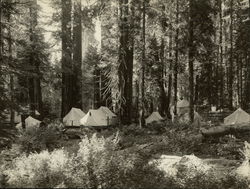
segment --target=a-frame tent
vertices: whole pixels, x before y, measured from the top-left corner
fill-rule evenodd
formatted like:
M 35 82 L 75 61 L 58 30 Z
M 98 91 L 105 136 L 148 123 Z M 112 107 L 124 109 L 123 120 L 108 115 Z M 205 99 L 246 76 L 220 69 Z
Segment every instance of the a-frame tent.
M 80 119 L 84 117 L 86 115 L 81 109 L 77 108 L 72 108 L 69 112 L 63 119 L 63 121 L 64 125 L 69 126 L 80 126 Z
M 250 115 L 246 112 L 240 108 L 237 109 L 237 110 L 225 118 L 224 119 L 224 124 L 227 125 L 231 125 L 244 123 L 248 123 L 249 122 L 250 124 Z

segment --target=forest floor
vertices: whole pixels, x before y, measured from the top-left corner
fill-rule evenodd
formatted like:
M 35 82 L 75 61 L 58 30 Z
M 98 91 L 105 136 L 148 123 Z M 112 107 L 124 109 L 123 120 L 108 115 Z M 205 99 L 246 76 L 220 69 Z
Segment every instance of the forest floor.
M 120 146 L 120 150 L 125 150 L 138 151 L 149 159 L 149 161 L 153 160 L 162 161 L 168 161 L 168 157 L 182 157 L 185 155 L 190 155 L 192 154 L 201 159 L 204 163 L 209 165 L 213 167 L 217 172 L 219 177 L 235 169 L 242 163 L 243 159 L 240 154 L 239 149 L 243 147 L 245 141 L 234 141 L 229 138 L 225 137 L 219 140 L 215 141 L 204 141 L 199 137 L 201 137 L 198 132 L 191 129 L 174 129 L 172 128 L 166 132 L 158 131 L 151 131 L 147 129 L 134 129 L 135 126 L 131 126 L 131 128 L 121 129 L 114 129 L 104 130 L 100 132 L 97 132 L 97 135 L 107 137 L 113 137 L 119 130 L 120 140 L 119 144 Z M 78 144 L 80 141 L 80 139 L 74 139 L 70 138 L 72 139 L 65 140 L 63 145 L 66 150 L 70 153 L 75 153 L 78 149 Z M 69 133 L 73 136 L 80 132 L 80 130 L 71 130 Z M 88 130 L 88 134 L 96 132 L 92 130 Z
M 148 128 L 140 129 L 136 124 L 122 129 L 115 128 L 99 131 L 92 130 L 90 129 L 83 131 L 79 129 L 70 129 L 65 133 L 68 137 L 61 141 L 61 146 L 70 153 L 76 153 L 79 148 L 80 137 L 84 133 L 88 135 L 95 133 L 99 136 L 110 137 L 114 137 L 118 131 L 120 137 L 119 146 L 120 146 L 119 150 L 130 150 L 137 151 L 147 157 L 149 161 L 151 160 L 166 161 L 161 157 L 167 156 L 180 157 L 193 154 L 197 157 L 203 160 L 203 162 L 212 166 L 218 172 L 218 176 L 239 166 L 243 160 L 240 154 L 239 149 L 243 147 L 244 141 L 238 140 L 237 141 L 227 137 L 224 137 L 214 141 L 203 141 L 197 129 L 189 128 L 173 128 L 163 129 L 159 126 L 156 130 Z M 6 143 L 8 147 L 15 139 L 16 129 L 12 129 L 7 125 L 0 126 L 0 149 L 6 148 Z

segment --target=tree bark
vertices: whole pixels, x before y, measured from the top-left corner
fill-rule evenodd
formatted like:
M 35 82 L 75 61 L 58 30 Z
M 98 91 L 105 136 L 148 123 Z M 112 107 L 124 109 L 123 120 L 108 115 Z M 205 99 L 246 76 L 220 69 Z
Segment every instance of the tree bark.
M 100 85 L 100 70 L 97 65 L 96 65 L 94 69 L 94 108 L 96 109 L 100 107 L 101 105 L 101 100 Z
M 3 42 L 2 29 L 2 8 L 0 8 L 0 63 L 2 60 L 2 46 Z M 0 7 L 2 7 L 2 0 L 0 0 Z
M 177 104 L 178 98 L 177 100 L 178 87 L 177 89 L 178 85 L 178 67 L 179 45 L 179 26 L 178 28 L 177 26 L 175 40 L 176 45 L 175 52 L 175 56 L 174 73 L 174 85 L 173 83 L 174 87 L 174 113 L 177 114 Z M 179 0 L 176 0 L 176 25 L 178 26 L 179 24 Z
M 10 122 L 11 126 L 14 126 L 14 123 L 15 113 L 13 105 L 14 103 L 14 80 L 13 75 L 14 74 L 10 73 L 10 100 L 13 104 L 10 107 Z M 11 15 L 12 14 L 8 13 L 8 21 L 9 25 L 8 30 L 8 51 L 9 55 L 8 60 L 9 67 L 11 66 L 12 62 L 12 39 L 10 23 L 11 21 Z
M 145 34 L 146 16 L 146 9 L 145 0 L 143 0 L 143 6 L 142 13 L 143 11 L 142 20 L 142 53 L 141 70 L 141 82 L 140 87 L 141 91 L 140 114 L 139 112 L 140 117 L 139 120 L 140 126 L 141 128 L 145 126 L 145 117 L 144 119 L 145 113 L 145 93 L 144 89 L 145 85 L 145 64 L 144 66 L 145 60 L 145 45 L 146 43 L 145 38 Z
M 131 114 L 132 106 L 132 90 L 133 68 L 133 63 L 134 41 L 133 24 L 133 18 L 129 19 L 130 16 L 134 14 L 133 12 L 133 5 L 131 6 L 131 1 L 129 4 L 128 0 L 122 0 L 120 3 L 120 30 L 121 34 L 120 38 L 119 59 L 119 64 L 118 73 L 119 77 L 120 105 L 120 111 L 119 115 L 120 119 L 123 124 L 130 124 L 132 120 Z M 130 10 L 129 7 L 130 6 L 132 7 Z
M 221 73 L 220 80 L 220 107 L 223 108 L 224 106 L 224 77 L 223 60 L 223 45 L 222 41 L 223 33 L 223 25 L 222 8 L 222 0 L 219 0 L 219 15 L 220 29 L 219 33 L 220 37 L 219 35 L 220 52 L 220 75 Z
M 194 15 L 193 8 L 193 0 L 189 0 L 189 40 L 188 44 L 189 44 L 188 54 L 189 64 L 188 62 L 189 68 L 189 94 L 190 110 L 189 114 L 190 118 L 190 121 L 193 122 L 194 120 L 194 74 L 193 65 L 195 52 L 194 45 L 194 35 L 193 26 L 194 28 L 193 21 L 193 17 L 194 19 L 193 13 Z
M 229 96 L 229 107 L 232 111 L 233 107 L 233 0 L 230 0 L 230 21 L 231 19 L 230 24 L 230 52 L 229 69 L 229 74 L 228 72 L 229 78 L 228 92 Z
M 70 109 L 72 104 L 72 99 L 71 101 L 72 95 L 71 77 L 72 61 L 71 54 L 72 50 L 71 43 L 72 45 L 71 38 L 71 20 L 72 4 L 71 0 L 61 0 L 62 6 L 62 57 L 61 63 L 62 69 L 62 101 L 61 116 L 63 117 L 68 113 Z
M 73 80 L 72 85 L 73 85 L 72 89 L 73 91 L 74 97 L 72 100 L 72 107 L 82 108 L 82 92 L 81 88 L 82 84 L 82 67 L 81 69 L 82 61 L 82 15 L 81 2 L 82 1 L 78 0 L 74 2 L 74 12 L 73 31 L 73 71 L 72 76 Z
M 196 80 L 195 85 L 195 95 L 194 102 L 197 104 L 199 100 L 199 92 L 200 88 L 199 90 L 199 85 L 200 79 L 198 74 L 195 79 Z
M 32 50 L 29 58 L 30 74 L 28 80 L 29 100 L 30 104 L 30 108 L 33 113 L 37 110 L 42 114 L 42 101 L 41 86 L 40 77 L 41 79 L 40 68 L 40 62 L 35 58 L 36 54 Z M 29 36 L 32 49 L 35 49 L 36 43 L 37 43 L 36 30 L 38 19 L 37 6 L 37 0 L 32 0 L 30 6 L 30 32 Z
M 169 45 L 169 59 L 170 57 L 169 64 L 170 64 L 169 66 L 169 70 L 168 87 L 168 92 L 167 97 L 166 101 L 167 99 L 166 107 L 164 107 L 165 114 L 167 114 L 169 118 L 170 117 L 169 106 L 170 106 L 172 90 L 172 83 L 173 67 L 173 52 L 172 54 L 173 50 L 173 30 L 172 23 L 170 25 L 170 34 L 169 38 L 170 36 Z M 172 22 L 172 14 L 171 12 L 170 15 L 171 13 L 170 18 L 170 22 Z M 164 79 L 163 77 L 162 79 Z M 164 87 L 163 88 L 164 90 Z

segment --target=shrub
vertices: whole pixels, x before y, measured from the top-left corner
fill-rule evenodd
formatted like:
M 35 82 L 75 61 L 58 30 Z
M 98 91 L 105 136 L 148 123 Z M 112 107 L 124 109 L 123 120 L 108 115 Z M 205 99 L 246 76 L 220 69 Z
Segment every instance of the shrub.
M 153 166 L 149 166 L 146 160 L 137 153 L 125 150 L 121 151 L 117 151 L 117 146 L 118 136 L 107 139 L 93 135 L 91 138 L 84 137 L 79 145 L 80 147 L 77 154 L 71 157 L 62 150 L 56 150 L 52 152 L 44 151 L 37 153 L 31 153 L 29 156 L 23 155 L 13 161 L 13 166 L 4 172 L 8 175 L 8 187 L 69 187 L 92 188 L 151 188 L 157 186 L 165 186 L 165 181 L 162 173 L 154 168 Z
M 220 181 L 220 185 L 218 186 L 222 189 L 226 189 L 230 188 L 235 189 L 249 189 L 250 183 L 250 182 L 246 180 L 248 179 L 242 178 L 241 178 L 236 174 L 232 173 L 227 173 Z
M 68 156 L 63 150 L 56 150 L 52 152 L 44 151 L 38 154 L 34 152 L 28 156 L 24 155 L 24 154 L 17 158 L 13 162 L 13 167 L 5 171 L 8 176 L 8 183 L 9 187 L 31 188 L 44 187 L 53 187 L 58 185 L 62 183 L 66 178 L 64 171 L 67 170 L 67 167 L 71 159 Z
M 118 134 L 112 137 L 107 138 L 99 137 L 95 134 L 90 137 L 84 136 L 79 145 L 79 149 L 76 154 L 69 155 L 64 149 L 56 150 L 49 152 L 48 150 L 37 153 L 32 153 L 29 155 L 24 154 L 13 160 L 12 164 L 4 172 L 7 176 L 7 187 L 29 187 L 27 188 L 43 187 L 52 188 L 50 187 L 63 188 L 67 187 L 86 188 L 131 188 L 174 188 L 178 189 L 185 188 L 202 188 L 206 189 L 211 188 L 246 188 L 247 184 L 244 180 L 239 180 L 233 175 L 227 176 L 227 175 L 218 177 L 212 169 L 203 168 L 200 160 L 192 156 L 188 156 L 182 159 L 176 167 L 178 173 L 174 176 L 166 176 L 163 171 L 159 170 L 154 163 L 149 164 L 146 156 L 143 156 L 136 147 L 123 150 L 118 150 L 118 144 L 120 140 Z
M 176 188 L 181 189 L 185 188 L 200 189 L 198 188 L 207 189 L 213 189 L 211 188 L 220 189 L 229 189 L 227 188 L 236 189 L 240 188 L 245 189 L 249 187 L 246 179 L 241 179 L 234 174 L 232 174 L 228 171 L 222 171 L 224 172 L 219 171 L 215 168 L 205 163 L 200 159 L 192 155 L 188 156 L 184 156 L 181 158 L 173 158 L 162 156 L 160 159 L 156 160 L 158 169 L 163 170 L 165 174 L 165 176 L 168 181 L 172 181 L 170 188 Z
M 43 128 L 36 128 L 38 127 L 31 128 L 27 130 L 22 131 L 17 139 L 16 144 L 20 145 L 20 148 L 21 152 L 29 153 L 32 152 L 40 152 L 47 149 L 50 151 L 54 150 L 53 149 L 61 147 L 60 143 L 61 135 L 59 128 L 53 124 Z
M 79 145 L 80 147 L 78 152 L 76 156 L 74 157 L 69 169 L 68 174 L 71 179 L 68 179 L 65 184 L 71 187 L 94 188 L 119 188 L 123 186 L 124 182 L 123 182 L 126 177 L 126 173 L 134 171 L 134 163 L 136 159 L 136 156 L 132 154 L 126 154 L 116 151 L 117 147 L 117 142 L 118 138 L 112 139 L 113 138 L 106 139 L 103 137 L 97 137 L 95 133 L 91 138 L 84 137 Z
M 163 122 L 153 122 L 149 124 L 147 124 L 145 128 L 150 131 L 154 133 L 154 134 L 158 134 L 163 133 L 166 131 L 166 124 Z

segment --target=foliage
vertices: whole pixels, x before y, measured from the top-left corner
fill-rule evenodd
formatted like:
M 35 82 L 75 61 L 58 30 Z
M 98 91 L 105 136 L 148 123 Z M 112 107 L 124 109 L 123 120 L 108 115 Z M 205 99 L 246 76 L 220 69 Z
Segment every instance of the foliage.
M 114 188 L 149 188 L 163 184 L 163 175 L 151 166 L 147 166 L 147 161 L 145 161 L 137 154 L 132 154 L 126 151 L 116 151 L 117 138 L 109 139 L 99 138 L 94 135 L 91 138 L 85 137 L 80 143 L 80 147 L 77 154 L 71 157 L 62 149 L 60 150 L 55 150 L 51 152 L 45 151 L 39 153 L 32 153 L 29 155 L 22 155 L 14 160 L 13 161 L 13 166 L 4 172 L 8 175 L 8 186 L 13 187 L 54 187 L 59 186 L 93 188 L 91 187 Z M 150 178 L 158 179 L 157 185 Z
M 47 150 L 51 151 L 56 148 L 60 147 L 60 142 L 61 136 L 59 128 L 58 129 L 56 125 L 52 124 L 51 124 L 46 127 L 35 127 L 27 129 L 21 132 L 19 136 L 16 141 L 16 144 L 20 146 L 20 151 L 23 152 L 27 153 L 34 152 L 40 152 L 47 149 Z
M 35 153 L 31 153 L 30 155 L 26 156 L 27 155 L 22 155 L 13 161 L 13 167 L 5 172 L 8 176 L 8 183 L 10 187 L 28 188 L 47 187 L 53 187 L 63 182 L 66 178 L 64 174 L 61 174 L 65 171 L 70 159 L 66 153 L 62 150 L 56 150 L 50 153 L 47 151 L 43 151 L 39 154 Z
M 70 155 L 63 149 L 55 150 L 51 152 L 45 151 L 38 153 L 32 153 L 28 155 L 23 154 L 12 161 L 10 165 L 2 169 L 4 174 L 7 175 L 7 187 L 61 187 L 100 188 L 177 188 L 175 189 L 187 188 L 247 188 L 247 181 L 243 179 L 239 179 L 233 174 L 217 175 L 216 170 L 210 169 L 205 172 L 199 171 L 202 167 L 193 167 L 183 161 L 177 166 L 177 173 L 175 178 L 167 175 L 156 167 L 155 163 L 148 164 L 148 157 L 138 152 L 139 148 L 119 150 L 118 142 L 120 139 L 119 135 L 107 138 L 99 137 L 95 134 L 90 137 L 85 136 L 80 143 L 78 153 Z

